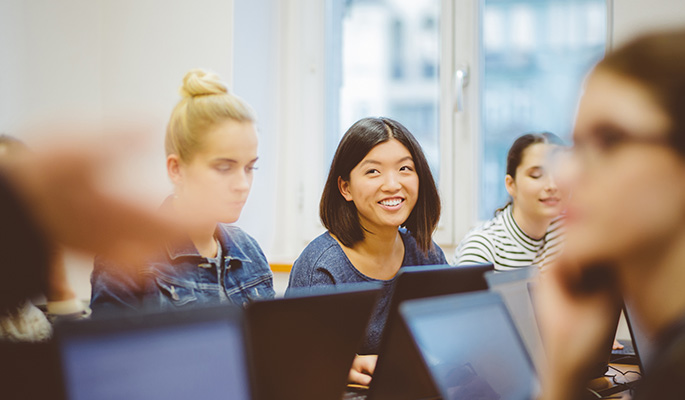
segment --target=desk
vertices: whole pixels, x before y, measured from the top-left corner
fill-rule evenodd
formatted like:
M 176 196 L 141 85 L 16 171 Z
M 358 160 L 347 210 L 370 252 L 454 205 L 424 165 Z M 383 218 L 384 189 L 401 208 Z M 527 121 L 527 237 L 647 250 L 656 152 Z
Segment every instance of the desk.
M 621 399 L 628 400 L 631 398 L 629 391 L 629 384 L 638 381 L 641 376 L 634 372 L 640 372 L 639 366 L 627 364 L 611 364 L 606 376 L 594 379 L 588 384 L 588 388 L 598 393 L 603 397 L 614 396 Z M 352 384 L 348 384 L 346 394 L 342 400 L 365 398 L 363 393 L 369 388 L 366 386 Z
M 630 384 L 639 380 L 641 376 L 639 375 L 640 369 L 638 365 L 620 364 L 609 364 L 610 366 L 606 376 L 601 378 L 597 378 L 591 381 L 588 387 L 593 390 L 604 396 L 608 396 L 616 394 L 622 394 L 624 399 L 630 399 L 629 386 Z

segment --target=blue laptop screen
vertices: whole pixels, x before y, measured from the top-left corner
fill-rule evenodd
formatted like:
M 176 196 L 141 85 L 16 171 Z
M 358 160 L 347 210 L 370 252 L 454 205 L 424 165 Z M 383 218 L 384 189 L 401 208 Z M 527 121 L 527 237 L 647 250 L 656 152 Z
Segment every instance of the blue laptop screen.
M 65 389 L 70 400 L 115 399 L 134 400 L 212 398 L 249 399 L 249 388 L 241 335 L 239 328 L 226 321 L 211 321 L 153 329 L 147 329 L 113 333 L 100 333 L 96 335 L 80 335 L 64 339 L 62 346 L 62 362 L 65 375 Z
M 536 392 L 537 382 L 533 369 L 502 304 L 487 304 L 438 312 L 418 313 L 409 317 L 407 322 L 419 346 L 434 379 L 445 397 L 450 400 L 475 399 L 489 400 L 504 399 L 520 400 L 533 398 Z

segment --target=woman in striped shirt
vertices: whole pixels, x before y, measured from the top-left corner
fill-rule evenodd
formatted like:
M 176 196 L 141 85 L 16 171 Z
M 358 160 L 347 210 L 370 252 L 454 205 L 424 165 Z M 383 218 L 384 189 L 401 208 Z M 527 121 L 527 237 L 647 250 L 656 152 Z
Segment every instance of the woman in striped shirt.
M 533 265 L 543 268 L 556 256 L 560 249 L 563 220 L 561 216 L 564 206 L 564 196 L 560 191 L 550 173 L 550 156 L 563 148 L 564 144 L 559 137 L 550 132 L 526 134 L 516 139 L 508 153 L 505 185 L 511 199 L 505 207 L 497 211 L 495 217 L 470 231 L 459 245 L 454 260 L 457 265 L 480 263 L 493 263 L 497 270 L 506 270 Z

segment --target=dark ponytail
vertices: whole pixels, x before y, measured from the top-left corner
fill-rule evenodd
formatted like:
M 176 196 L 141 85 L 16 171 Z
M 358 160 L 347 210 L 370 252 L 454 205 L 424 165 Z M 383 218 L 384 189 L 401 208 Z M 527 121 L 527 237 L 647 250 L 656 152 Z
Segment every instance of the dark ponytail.
M 510 148 L 507 156 L 506 173 L 508 175 L 515 179 L 516 177 L 516 172 L 522 161 L 524 151 L 532 145 L 542 143 L 562 146 L 566 145 L 561 138 L 554 134 L 549 132 L 541 132 L 537 133 L 528 133 L 521 136 L 516 139 Z M 495 211 L 495 216 L 501 212 L 507 207 L 512 204 L 512 199 L 509 199 L 505 205 Z

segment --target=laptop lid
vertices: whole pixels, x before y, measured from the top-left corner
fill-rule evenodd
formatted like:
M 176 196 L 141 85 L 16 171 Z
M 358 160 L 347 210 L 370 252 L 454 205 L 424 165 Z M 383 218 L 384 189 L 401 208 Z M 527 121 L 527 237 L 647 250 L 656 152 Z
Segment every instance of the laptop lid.
M 629 301 L 624 301 L 624 306 L 623 311 L 629 330 L 632 340 L 632 346 L 638 359 L 640 370 L 643 376 L 648 374 L 650 361 L 654 353 L 655 343 L 651 340 L 649 338 L 641 327 L 638 319 Z
M 253 367 L 255 399 L 279 399 L 329 399 L 342 398 L 345 389 L 350 368 L 356 353 L 361 346 L 372 310 L 380 292 L 379 285 L 345 285 L 341 288 L 332 288 L 312 294 L 280 299 L 257 301 L 247 306 L 246 313 Z
M 493 292 L 480 292 L 409 301 L 400 306 L 400 312 L 444 400 L 478 399 L 526 400 L 535 398 L 539 390 L 539 385 L 531 362 L 500 295 Z
M 483 273 L 494 269 L 493 264 L 481 264 L 455 267 L 446 265 L 403 267 L 396 278 L 390 301 L 388 318 L 383 333 L 379 357 L 371 383 L 368 397 L 375 400 L 384 399 L 429 399 L 438 397 L 438 391 L 423 364 L 418 351 L 399 315 L 399 305 L 406 300 L 488 289 Z
M 485 277 L 491 290 L 499 293 L 530 356 L 538 373 L 546 370 L 546 359 L 539 328 L 528 286 L 538 281 L 539 277 L 539 269 L 536 265 L 509 271 L 489 271 L 485 273 Z
M 589 379 L 604 377 L 609 368 L 609 364 L 611 357 L 613 343 L 616 330 L 615 329 L 609 332 L 606 336 L 600 339 L 603 344 L 600 348 L 601 352 L 597 355 L 595 364 L 587 370 L 586 374 Z M 538 285 L 543 284 L 537 280 L 527 282 L 528 291 L 532 301 L 533 307 L 533 311 L 535 312 L 535 306 L 538 301 L 537 296 Z M 620 309 L 617 309 L 615 314 L 610 317 L 610 322 L 613 326 L 618 327 L 620 315 Z M 543 364 L 542 368 L 538 368 L 538 371 L 544 374 L 545 369 Z M 545 347 L 544 337 L 541 344 Z
M 251 399 L 250 387 L 246 355 L 244 351 L 243 329 L 239 310 L 229 306 L 206 308 L 194 308 L 181 311 L 111 315 L 106 318 L 67 322 L 56 326 L 55 333 L 62 373 L 65 398 L 71 400 L 113 399 L 142 400 L 166 400 L 174 398 L 214 398 Z

